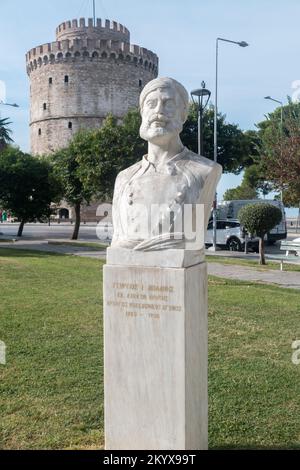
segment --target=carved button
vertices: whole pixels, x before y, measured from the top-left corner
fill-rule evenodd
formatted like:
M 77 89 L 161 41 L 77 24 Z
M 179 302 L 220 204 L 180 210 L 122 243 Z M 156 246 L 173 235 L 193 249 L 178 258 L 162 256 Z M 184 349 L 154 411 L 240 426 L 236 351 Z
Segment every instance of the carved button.
M 183 197 L 183 193 L 182 192 L 178 192 L 180 193 L 177 193 L 175 200 L 176 203 L 177 201 L 177 203 L 181 201 L 182 201 Z
M 131 197 L 135 194 L 133 192 L 130 192 L 129 197 Z
M 129 199 L 131 200 L 128 200 L 128 204 L 131 205 L 133 204 L 133 200 Z

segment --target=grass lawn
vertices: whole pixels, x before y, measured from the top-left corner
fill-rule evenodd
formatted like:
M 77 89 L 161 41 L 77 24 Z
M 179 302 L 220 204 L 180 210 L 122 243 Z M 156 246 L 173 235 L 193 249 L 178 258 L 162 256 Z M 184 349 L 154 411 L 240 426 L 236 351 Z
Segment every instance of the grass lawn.
M 0 449 L 94 449 L 103 447 L 102 285 L 101 263 L 99 260 L 37 252 L 19 251 L 0 248 L 0 281 L 1 289 L 0 324 L 0 339 L 7 344 L 7 366 L 0 365 Z M 300 448 L 300 367 L 291 363 L 291 341 L 300 338 L 300 292 L 267 285 L 242 283 L 210 277 L 209 316 L 209 383 L 210 413 L 209 440 L 210 448 L 246 448 L 263 447 Z
M 95 242 L 83 242 L 77 241 L 79 242 L 73 241 L 67 241 L 63 242 L 51 241 L 51 240 L 47 242 L 50 245 L 71 246 L 89 248 L 91 252 L 92 251 L 97 251 L 104 250 L 109 246 L 107 245 Z

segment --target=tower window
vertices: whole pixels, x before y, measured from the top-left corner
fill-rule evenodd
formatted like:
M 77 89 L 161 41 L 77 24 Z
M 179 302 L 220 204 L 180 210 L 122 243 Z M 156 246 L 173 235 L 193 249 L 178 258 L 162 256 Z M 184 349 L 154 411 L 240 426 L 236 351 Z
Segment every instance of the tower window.
M 49 84 L 50 86 L 53 82 L 52 77 L 49 77 Z
M 46 110 L 47 108 L 47 104 L 45 103 L 43 103 L 43 109 Z
M 142 85 L 142 80 L 140 78 L 139 82 L 139 86 L 141 89 Z
M 72 129 L 72 122 L 69 122 L 68 124 L 68 128 L 71 129 Z
M 64 80 L 65 83 L 69 83 L 69 76 L 67 75 L 65 75 Z
M 42 132 L 41 133 L 41 128 L 39 128 L 38 131 L 38 135 L 41 136 Z

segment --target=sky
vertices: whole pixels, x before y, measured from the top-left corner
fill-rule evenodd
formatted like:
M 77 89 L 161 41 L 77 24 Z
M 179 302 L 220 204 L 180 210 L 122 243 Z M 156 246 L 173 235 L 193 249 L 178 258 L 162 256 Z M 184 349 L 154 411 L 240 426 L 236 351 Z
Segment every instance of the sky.
M 206 83 L 206 87 L 212 91 L 211 100 L 214 104 L 215 70 L 215 43 L 217 37 L 248 42 L 250 47 L 242 48 L 236 45 L 222 42 L 219 48 L 219 75 L 218 102 L 219 110 L 226 115 L 228 121 L 239 125 L 242 130 L 251 129 L 276 107 L 276 103 L 263 99 L 267 95 L 286 102 L 288 95 L 295 98 L 300 89 L 300 63 L 299 59 L 300 41 L 299 27 L 300 9 L 299 0 L 201 0 L 96 0 L 97 17 L 117 21 L 126 26 L 131 34 L 131 42 L 150 49 L 159 56 L 159 75 L 172 77 L 182 83 L 188 91 L 200 87 L 203 79 Z M 1 117 L 10 117 L 14 141 L 25 151 L 29 151 L 29 83 L 25 68 L 25 53 L 34 46 L 55 40 L 55 29 L 61 22 L 75 18 L 92 16 L 92 0 L 53 0 L 49 2 L 38 0 L 0 0 L 0 100 L 4 95 L 4 83 L 6 90 L 6 102 L 19 104 L 20 108 L 15 108 L 0 106 Z M 220 199 L 227 188 L 237 186 L 243 176 L 223 175 L 218 191 Z

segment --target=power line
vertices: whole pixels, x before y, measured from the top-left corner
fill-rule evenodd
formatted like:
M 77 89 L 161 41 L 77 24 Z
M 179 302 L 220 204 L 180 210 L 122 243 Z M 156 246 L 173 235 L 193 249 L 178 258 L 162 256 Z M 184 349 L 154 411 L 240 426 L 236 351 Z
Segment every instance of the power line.
M 98 0 L 99 4 L 100 2 L 101 9 L 103 12 L 106 19 L 107 17 L 107 19 L 111 17 L 109 16 L 107 11 L 106 8 L 105 8 L 102 0 Z
M 85 8 L 83 7 L 86 7 L 86 5 L 89 0 L 83 0 L 81 4 L 80 8 L 77 14 L 76 18 L 80 17 L 83 10 L 84 9 L 85 12 Z

